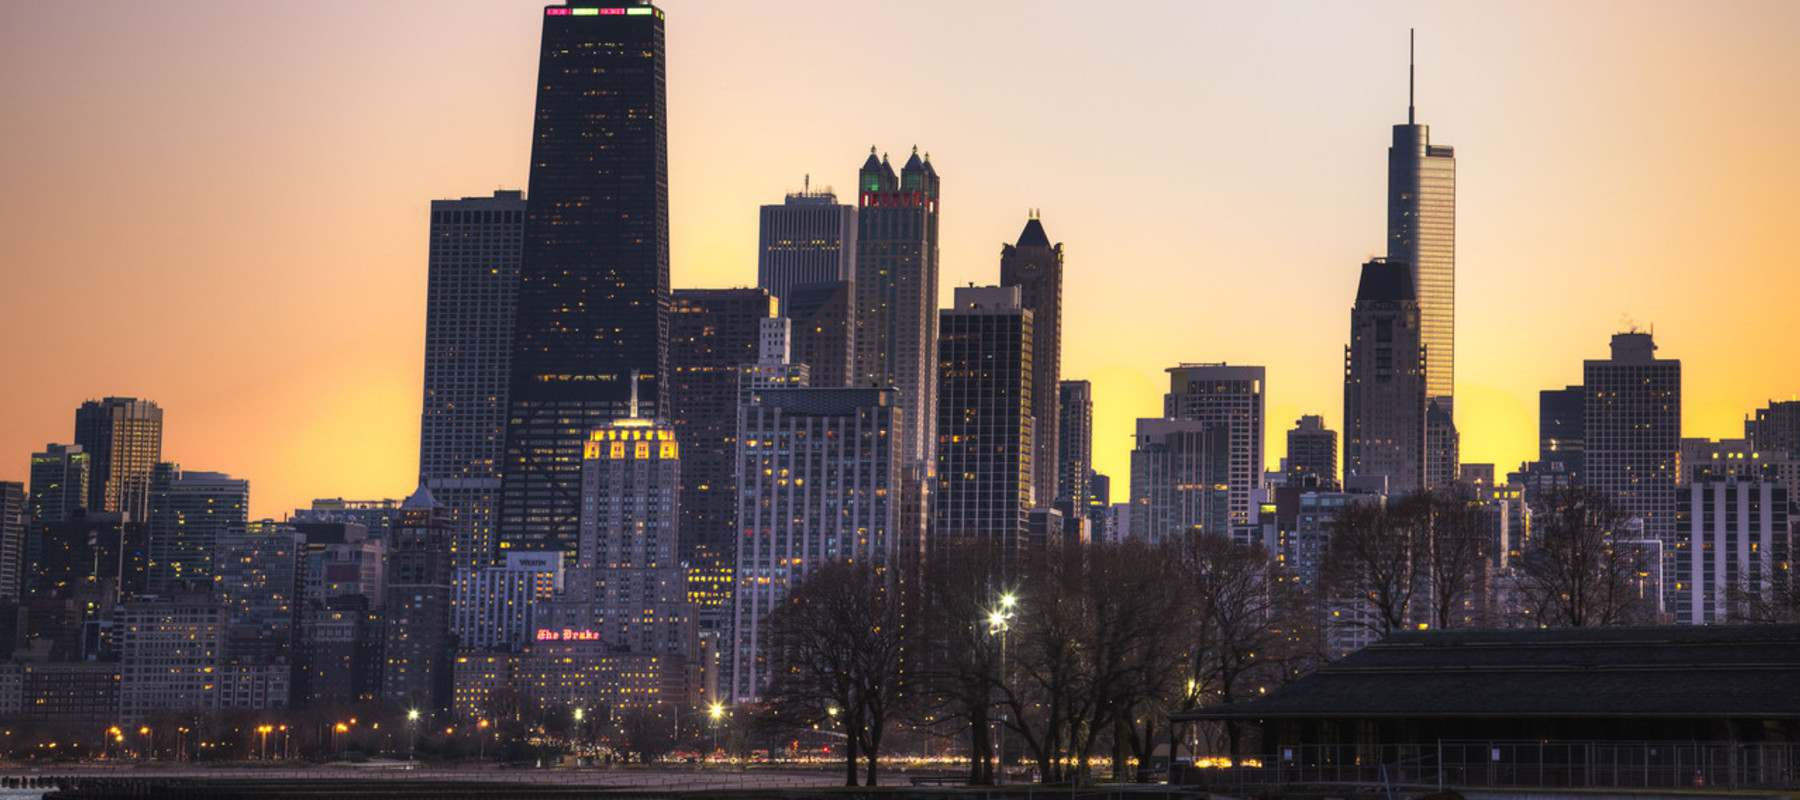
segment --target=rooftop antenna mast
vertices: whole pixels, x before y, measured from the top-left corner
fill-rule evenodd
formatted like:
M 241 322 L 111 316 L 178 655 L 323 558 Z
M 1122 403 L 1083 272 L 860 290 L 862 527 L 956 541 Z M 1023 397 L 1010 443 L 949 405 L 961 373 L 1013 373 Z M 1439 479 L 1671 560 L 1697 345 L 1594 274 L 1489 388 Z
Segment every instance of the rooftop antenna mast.
M 1414 112 L 1414 94 L 1416 51 L 1416 29 L 1409 28 L 1409 92 L 1408 125 L 1415 125 Z

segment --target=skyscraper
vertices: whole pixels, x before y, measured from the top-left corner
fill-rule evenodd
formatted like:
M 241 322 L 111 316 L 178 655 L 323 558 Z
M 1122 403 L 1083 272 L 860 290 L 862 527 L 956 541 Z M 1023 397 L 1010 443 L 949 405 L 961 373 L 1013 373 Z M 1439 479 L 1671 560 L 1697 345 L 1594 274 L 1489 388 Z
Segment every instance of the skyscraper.
M 1642 518 L 1644 537 L 1662 542 L 1665 558 L 1675 553 L 1675 513 L 1681 431 L 1681 361 L 1656 358 L 1652 335 L 1633 331 L 1612 336 L 1610 360 L 1585 360 L 1583 419 L 1586 474 L 1583 481 L 1586 486 L 1609 494 L 1625 513 Z
M 580 528 L 580 463 L 588 431 L 625 414 L 635 372 L 641 375 L 643 398 L 656 416 L 666 416 L 664 385 L 668 362 L 669 271 L 667 133 L 663 12 L 648 4 L 577 2 L 545 9 L 511 375 L 499 542 L 502 549 L 559 550 L 574 556 Z
M 1070 515 L 1084 513 L 1089 501 L 1093 474 L 1092 459 L 1092 441 L 1093 407 L 1091 382 L 1084 380 L 1069 380 L 1058 383 L 1058 443 L 1056 469 L 1058 473 L 1056 502 L 1067 502 Z
M 1032 462 L 1033 466 L 1034 505 L 1046 507 L 1067 494 L 1058 490 L 1059 403 L 1063 255 L 1062 244 L 1051 245 L 1038 216 L 1034 213 L 1028 220 L 1015 245 L 1003 245 L 1000 266 L 1000 285 L 1020 287 L 1023 307 L 1032 311 L 1034 322 L 1032 353 L 1034 430 Z
M 937 389 L 936 353 L 938 330 L 938 226 L 939 178 L 927 157 L 922 160 L 916 148 L 897 177 L 885 157 L 877 158 L 874 147 L 859 173 L 859 199 L 854 321 L 854 386 L 864 388 L 897 387 L 901 420 L 902 456 L 904 463 L 928 471 L 935 461 Z
M 91 458 L 88 507 L 92 511 L 126 513 L 128 521 L 142 522 L 147 514 L 149 489 L 152 467 L 161 460 L 162 411 L 154 402 L 132 398 L 109 397 L 99 401 L 88 400 L 76 412 L 74 439 Z
M 30 593 L 44 586 L 45 565 L 54 555 L 53 531 L 63 524 L 79 518 L 86 513 L 89 493 L 90 459 L 79 444 L 65 445 L 50 443 L 43 452 L 32 454 L 30 472 L 29 519 L 23 557 L 25 565 L 21 588 L 22 593 Z
M 27 494 L 24 484 L 18 482 L 0 481 L 0 606 L 17 600 L 20 595 L 22 573 L 24 568 L 24 548 L 28 516 L 27 507 Z
M 1455 220 L 1455 155 L 1452 146 L 1430 144 L 1428 126 L 1415 124 L 1410 63 L 1408 123 L 1393 126 L 1393 140 L 1388 154 L 1387 261 L 1410 266 L 1420 311 L 1421 340 L 1426 354 L 1426 393 L 1454 420 Z
M 385 616 L 382 681 L 383 696 L 401 707 L 428 713 L 450 706 L 451 680 L 449 623 L 454 583 L 450 566 L 450 522 L 447 514 L 423 484 L 402 503 L 401 518 L 390 543 L 383 611 Z
M 553 604 L 553 628 L 598 632 L 600 646 L 616 651 L 686 659 L 692 657 L 692 617 L 678 544 L 680 539 L 678 505 L 684 449 L 670 424 L 628 416 L 592 432 L 583 458 L 584 512 L 578 560 L 565 574 L 566 602 Z
M 1784 450 L 1791 457 L 1800 458 L 1800 400 L 1772 401 L 1765 407 L 1755 410 L 1754 417 L 1745 421 L 1746 438 L 1750 440 L 1753 446 L 1762 450 Z M 1795 491 L 1800 491 L 1800 487 L 1791 487 Z
M 228 625 L 227 652 L 230 657 L 260 662 L 285 661 L 292 655 L 295 621 L 301 585 L 301 550 L 305 537 L 290 524 L 264 519 L 235 526 L 218 538 L 214 556 L 213 597 L 225 607 Z
M 809 365 L 810 385 L 817 387 L 849 387 L 853 373 L 854 291 L 850 280 L 795 285 L 790 287 L 787 301 L 782 304 L 781 311 L 791 323 L 791 363 Z
M 1583 423 L 1584 389 L 1580 386 L 1571 386 L 1561 390 L 1540 390 L 1540 410 L 1539 421 L 1540 443 L 1539 461 L 1544 464 L 1560 464 L 1562 472 L 1567 473 L 1572 481 L 1578 483 L 1584 471 L 1584 445 L 1585 437 Z
M 692 591 L 704 605 L 700 610 L 703 635 L 710 636 L 729 626 L 730 608 L 724 597 L 706 589 L 728 579 L 735 559 L 737 498 L 737 425 L 743 367 L 757 361 L 764 323 L 775 314 L 775 302 L 769 292 L 759 288 L 689 289 L 674 291 L 670 327 L 670 376 L 664 384 L 670 412 L 668 424 L 682 447 L 679 481 L 680 540 L 676 558 L 691 569 Z
M 1165 398 L 1164 417 L 1168 419 L 1192 420 L 1220 427 L 1227 443 L 1230 523 L 1235 524 L 1250 522 L 1255 490 L 1261 487 L 1264 437 L 1265 368 L 1258 366 L 1231 366 L 1224 364 L 1185 364 L 1169 370 L 1172 386 Z
M 1305 415 L 1296 421 L 1295 427 L 1287 432 L 1286 477 L 1289 486 L 1328 492 L 1337 492 L 1340 485 L 1337 472 L 1338 433 L 1325 427 L 1323 417 L 1316 415 Z
M 494 196 L 432 201 L 431 212 L 419 472 L 436 498 L 446 509 L 454 525 L 453 562 L 459 568 L 485 566 L 495 559 L 494 527 L 500 494 L 506 432 L 513 331 L 526 203 L 520 191 L 495 191 Z
M 836 194 L 829 189 L 811 191 L 809 182 L 803 191 L 786 195 L 783 205 L 762 205 L 760 212 L 758 263 L 758 287 L 766 290 L 779 301 L 781 314 L 788 314 L 793 287 L 806 284 L 852 280 L 854 270 L 857 235 L 857 207 L 837 202 Z
M 1448 486 L 1457 479 L 1460 455 L 1460 436 L 1441 397 L 1428 400 L 1426 414 L 1425 485 L 1434 488 Z
M 768 666 L 763 659 L 762 622 L 787 594 L 788 588 L 819 564 L 850 558 L 885 567 L 918 559 L 923 544 L 915 537 L 920 523 L 904 519 L 908 509 L 901 477 L 903 461 L 895 435 L 900 412 L 893 390 L 857 388 L 763 389 L 740 412 L 740 529 L 734 610 L 731 697 L 742 702 L 758 698 L 766 687 Z
M 1789 491 L 1774 480 L 1771 472 L 1763 478 L 1706 472 L 1679 487 L 1677 500 L 1678 540 L 1673 559 L 1673 571 L 1665 574 L 1664 584 L 1674 588 L 1670 610 L 1677 624 L 1711 624 L 1731 621 L 1735 613 L 1752 605 L 1779 603 L 1777 584 L 1790 557 L 1789 514 Z
M 1222 536 L 1231 535 L 1231 487 L 1229 483 L 1233 470 L 1233 428 L 1228 422 L 1185 419 L 1138 418 L 1134 447 L 1131 456 L 1129 535 L 1151 543 L 1161 542 L 1195 529 Z
M 1345 422 L 1344 481 L 1350 486 L 1351 478 L 1385 477 L 1388 494 L 1406 493 L 1425 486 L 1426 424 L 1426 354 L 1422 345 L 1420 310 L 1407 264 L 1377 259 L 1363 265 L 1355 303 L 1352 309 L 1350 341 L 1345 350 L 1344 418 Z
M 249 482 L 223 473 L 181 470 L 179 464 L 159 463 L 153 472 L 150 513 L 148 524 L 148 592 L 167 596 L 182 588 L 202 588 L 212 585 L 215 574 L 215 547 L 228 530 L 242 528 L 247 521 Z
M 937 485 L 933 532 L 934 547 L 983 544 L 1001 553 L 1017 553 L 1026 543 L 1036 448 L 1033 441 L 1034 319 L 1030 310 L 1021 306 L 1018 286 L 955 288 L 953 308 L 940 311 L 938 420 Z M 1052 464 L 1035 469 L 1053 473 Z

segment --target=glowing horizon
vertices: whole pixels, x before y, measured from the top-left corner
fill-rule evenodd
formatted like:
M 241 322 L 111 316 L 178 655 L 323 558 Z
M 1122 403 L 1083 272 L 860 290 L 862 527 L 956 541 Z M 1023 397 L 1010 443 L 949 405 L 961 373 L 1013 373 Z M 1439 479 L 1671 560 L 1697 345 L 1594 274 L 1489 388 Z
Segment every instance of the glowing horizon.
M 668 36 L 672 271 L 677 288 L 755 285 L 756 210 L 802 185 L 851 187 L 869 145 L 929 150 L 944 186 L 942 287 L 997 282 L 1000 244 L 1013 241 L 1032 207 L 1066 253 L 1063 377 L 1094 382 L 1096 466 L 1125 498 L 1132 420 L 1160 413 L 1166 368 L 1192 361 L 1268 367 L 1265 469 L 1275 469 L 1294 419 L 1316 413 L 1342 435 L 1342 354 L 1359 265 L 1385 249 L 1385 159 L 1392 126 L 1407 121 L 1407 29 L 1418 28 L 1417 120 L 1458 155 L 1457 415 L 1466 463 L 1493 463 L 1501 475 L 1536 454 L 1536 391 L 1580 383 L 1582 360 L 1607 358 L 1608 334 L 1633 324 L 1656 328 L 1660 356 L 1684 362 L 1684 436 L 1740 438 L 1745 414 L 1800 390 L 1800 343 L 1790 306 L 1799 289 L 1800 108 L 1780 99 L 1800 96 L 1800 6 L 1766 1 L 1719 6 L 1594 3 L 1310 5 L 1142 2 L 1125 16 L 1074 3 L 915 3 L 900 16 L 858 3 L 663 1 Z M 0 317 L 15 377 L 0 414 L 0 480 L 28 481 L 30 454 L 72 439 L 74 410 L 85 399 L 126 395 L 157 401 L 165 411 L 163 459 L 252 481 L 251 518 L 281 517 L 317 498 L 403 498 L 417 479 L 428 202 L 524 188 L 542 7 L 466 2 L 263 6 L 175 0 L 161 4 L 16 5 L 0 13 L 10 144 L 0 162 L 20 183 L 4 197 L 6 283 Z

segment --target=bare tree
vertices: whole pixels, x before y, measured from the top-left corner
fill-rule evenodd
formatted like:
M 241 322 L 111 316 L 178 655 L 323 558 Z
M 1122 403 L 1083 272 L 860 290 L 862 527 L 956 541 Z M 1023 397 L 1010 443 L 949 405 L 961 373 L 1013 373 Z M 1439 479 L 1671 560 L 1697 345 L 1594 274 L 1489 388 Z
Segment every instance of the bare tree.
M 1120 545 L 1092 548 L 1083 563 L 1047 558 L 1029 568 L 1022 586 L 1018 616 L 1008 632 L 1012 652 L 1002 672 L 1001 693 L 1008 715 L 1006 724 L 1026 745 L 1046 782 L 1080 778 L 1101 736 L 1135 715 L 1147 715 L 1154 699 L 1167 695 L 1166 686 L 1179 673 L 1175 638 L 1166 634 L 1176 611 L 1165 559 L 1147 544 L 1131 541 Z
M 1012 610 L 1001 598 L 1012 597 L 995 572 L 1001 561 L 998 552 L 971 546 L 935 552 L 925 572 L 927 584 L 920 589 L 914 620 L 917 680 L 931 715 L 928 721 L 935 726 L 966 734 L 969 744 L 971 785 L 994 784 L 994 744 L 990 732 L 1001 666 L 1001 647 Z
M 1425 595 L 1422 601 L 1424 622 L 1432 628 L 1445 629 L 1478 625 L 1485 621 L 1489 567 L 1487 513 L 1468 492 L 1446 489 L 1413 493 L 1402 499 L 1393 510 L 1393 515 L 1406 520 L 1398 527 L 1411 532 L 1415 549 L 1422 546 L 1426 549 L 1422 561 Z
M 793 586 L 783 604 L 770 614 L 766 624 L 773 664 L 769 692 L 771 705 L 790 723 L 813 724 L 832 722 L 842 726 L 846 739 L 846 786 L 858 786 L 858 757 L 866 758 L 866 785 L 875 786 L 878 778 L 878 762 L 883 732 L 900 699 L 903 674 L 902 621 L 899 587 L 888 572 L 860 562 L 832 562 L 820 566 Z
M 1422 585 L 1420 560 L 1415 558 L 1415 520 L 1380 503 L 1364 502 L 1345 505 L 1333 520 L 1322 577 L 1327 612 L 1343 626 L 1366 629 L 1380 638 L 1407 625 L 1416 594 Z
M 1175 541 L 1171 555 L 1185 596 L 1174 630 L 1185 640 L 1184 665 L 1185 680 L 1177 704 L 1181 710 L 1248 699 L 1266 685 L 1280 681 L 1288 665 L 1301 653 L 1292 639 L 1294 629 L 1287 618 L 1302 610 L 1294 583 L 1282 581 L 1273 561 L 1261 546 L 1237 544 L 1222 536 L 1195 531 Z M 1228 752 L 1236 752 L 1239 735 L 1238 725 L 1230 724 L 1226 731 Z M 1148 754 L 1139 752 L 1140 764 Z
M 1651 623 L 1655 621 L 1656 598 L 1649 595 L 1651 583 L 1644 576 L 1653 565 L 1645 562 L 1654 556 L 1620 535 L 1628 518 L 1604 493 L 1587 489 L 1566 489 L 1545 496 L 1543 512 L 1535 516 L 1534 535 L 1519 563 L 1519 593 L 1527 611 L 1537 624 L 1554 627 L 1608 626 Z

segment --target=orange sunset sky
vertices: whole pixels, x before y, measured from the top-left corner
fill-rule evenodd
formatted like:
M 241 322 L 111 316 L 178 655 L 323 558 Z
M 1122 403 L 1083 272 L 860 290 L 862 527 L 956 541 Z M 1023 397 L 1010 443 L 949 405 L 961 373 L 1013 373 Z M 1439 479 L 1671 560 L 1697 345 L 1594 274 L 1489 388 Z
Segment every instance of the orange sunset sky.
M 1685 436 L 1740 437 L 1745 413 L 1800 391 L 1800 4 L 1787 2 L 1250 3 L 666 1 L 673 277 L 675 287 L 754 286 L 757 208 L 812 180 L 848 192 L 871 143 L 901 159 L 917 143 L 943 175 L 942 287 L 997 281 L 1000 244 L 1014 240 L 1032 207 L 1066 251 L 1064 376 L 1095 382 L 1096 465 L 1125 497 L 1132 418 L 1159 415 L 1165 368 L 1184 361 L 1266 365 L 1268 466 L 1284 454 L 1284 429 L 1309 412 L 1342 431 L 1342 355 L 1359 264 L 1384 250 L 1385 148 L 1407 105 L 1407 28 L 1418 28 L 1417 119 L 1458 153 L 1457 407 L 1465 460 L 1511 468 L 1536 453 L 1536 392 L 1580 381 L 1582 359 L 1606 357 L 1608 336 L 1630 324 L 1653 327 L 1661 356 L 1683 360 Z M 164 459 L 250 479 L 253 515 L 279 517 L 317 497 L 402 498 L 416 481 L 429 200 L 525 188 L 542 3 L 326 0 L 301 3 L 94 0 L 0 4 L 0 177 L 0 334 L 6 371 L 0 403 L 0 479 L 25 481 L 31 452 L 72 438 L 73 410 L 85 399 L 114 395 L 152 398 L 165 409 Z

